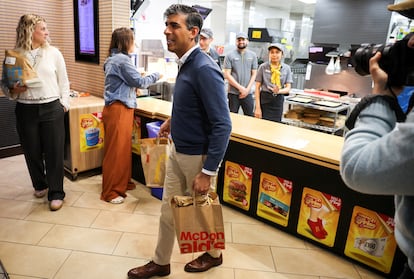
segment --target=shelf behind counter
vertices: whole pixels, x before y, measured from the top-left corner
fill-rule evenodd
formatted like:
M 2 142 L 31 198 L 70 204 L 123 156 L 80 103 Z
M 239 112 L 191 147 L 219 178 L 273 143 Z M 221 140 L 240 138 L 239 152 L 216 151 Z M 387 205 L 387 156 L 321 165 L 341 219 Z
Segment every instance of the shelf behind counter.
M 383 226 L 384 220 L 392 224 L 394 215 L 393 198 L 389 196 L 373 196 L 359 193 L 347 188 L 340 176 L 339 169 L 340 157 L 344 138 L 330 134 L 232 113 L 231 112 L 232 130 L 230 141 L 217 178 L 217 191 L 223 204 L 270 225 L 313 243 L 325 249 L 364 265 L 381 274 L 393 278 L 402 270 L 405 258 L 396 245 L 392 229 Z M 141 129 L 145 127 L 144 123 L 167 119 L 171 112 L 171 102 L 150 98 L 139 98 L 136 115 L 141 117 Z M 143 178 L 137 172 L 140 166 L 140 158 L 134 154 L 133 159 L 134 178 L 141 182 Z M 321 225 L 311 226 L 308 221 L 315 212 L 320 212 Z M 375 226 L 360 227 L 362 218 L 372 221 Z M 375 247 L 369 244 L 376 243 L 381 239 L 385 241 Z M 326 234 L 319 234 L 320 226 L 326 230 Z

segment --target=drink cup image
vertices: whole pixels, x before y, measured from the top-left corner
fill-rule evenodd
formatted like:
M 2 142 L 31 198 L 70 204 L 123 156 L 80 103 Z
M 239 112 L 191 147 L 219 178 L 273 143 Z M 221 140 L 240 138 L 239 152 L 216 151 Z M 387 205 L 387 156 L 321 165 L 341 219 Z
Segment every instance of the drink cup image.
M 100 129 L 98 128 L 92 127 L 94 128 L 89 128 L 85 130 L 86 145 L 89 146 L 93 146 L 97 145 L 99 141 L 99 137 Z

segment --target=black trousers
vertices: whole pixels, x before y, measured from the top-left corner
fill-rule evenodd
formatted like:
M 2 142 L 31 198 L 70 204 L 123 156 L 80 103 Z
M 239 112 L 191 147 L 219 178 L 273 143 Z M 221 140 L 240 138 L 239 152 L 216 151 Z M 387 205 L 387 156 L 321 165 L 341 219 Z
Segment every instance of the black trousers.
M 281 122 L 282 117 L 283 113 L 284 99 L 284 95 L 280 94 L 273 95 L 273 94 L 267 92 L 261 91 L 260 96 L 260 103 L 262 114 L 262 119 L 270 120 L 273 121 L 277 122 Z
M 63 200 L 65 196 L 63 188 L 64 170 L 64 142 L 65 138 L 64 115 L 64 109 L 59 100 L 43 104 L 24 104 L 17 102 L 15 111 L 17 131 L 19 135 L 26 162 L 34 189 L 38 191 L 49 187 L 48 196 L 49 201 L 58 199 Z
M 240 107 L 241 105 L 244 115 L 253 116 L 254 116 L 254 102 L 252 94 L 248 94 L 245 98 L 241 99 L 240 100 L 239 95 L 233 94 L 228 94 L 228 96 L 229 108 L 230 112 L 238 113 Z

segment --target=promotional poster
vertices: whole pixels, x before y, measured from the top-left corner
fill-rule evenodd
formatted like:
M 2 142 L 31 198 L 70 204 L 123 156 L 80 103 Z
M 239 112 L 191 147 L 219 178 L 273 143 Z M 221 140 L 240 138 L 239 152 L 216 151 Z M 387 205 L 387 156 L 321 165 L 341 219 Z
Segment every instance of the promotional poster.
M 337 231 L 337 229 L 342 203 L 341 198 L 330 195 L 310 188 L 304 187 L 303 191 L 299 218 L 297 228 L 298 233 L 304 236 L 319 242 L 329 247 L 333 247 Z
M 232 204 L 245 210 L 248 211 L 250 207 L 251 194 L 252 178 L 253 172 L 252 168 L 241 165 L 230 161 L 225 161 L 225 172 L 223 190 L 223 200 L 228 203 Z
M 394 230 L 395 226 L 394 219 L 390 217 L 359 206 L 355 206 L 353 212 L 351 222 L 349 228 L 344 254 L 349 257 L 361 262 L 385 273 L 389 273 L 391 269 L 392 264 L 397 245 L 394 236 Z
M 79 122 L 80 128 L 80 152 L 86 152 L 90 150 L 95 149 L 103 148 L 104 130 L 102 119 L 102 112 L 96 112 L 98 113 L 81 114 L 79 118 L 80 124 Z
M 286 227 L 288 223 L 291 202 L 292 192 L 292 182 L 266 173 L 261 173 L 260 178 L 260 185 L 258 195 L 257 215 L 280 225 Z

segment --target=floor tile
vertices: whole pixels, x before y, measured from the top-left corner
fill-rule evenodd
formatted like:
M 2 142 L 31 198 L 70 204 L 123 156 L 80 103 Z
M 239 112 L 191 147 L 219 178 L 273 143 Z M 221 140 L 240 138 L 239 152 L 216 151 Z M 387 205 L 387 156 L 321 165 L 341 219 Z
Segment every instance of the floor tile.
M 107 229 L 110 230 L 128 232 L 137 233 L 154 234 L 158 234 L 158 230 L 159 218 L 156 216 L 149 216 L 145 215 L 131 214 L 120 212 L 106 211 L 102 211 L 92 225 L 93 228 Z
M 147 263 L 145 261 L 139 260 L 133 258 L 121 257 L 75 251 L 74 250 L 59 270 L 54 279 L 72 279 L 76 278 L 95 279 L 108 279 L 127 278 L 126 273 L 127 275 L 128 270 L 138 265 L 141 265 Z
M 223 206 L 223 218 L 224 222 L 240 223 L 245 224 L 261 224 L 263 223 L 250 217 L 245 215 L 242 213 L 238 211 L 228 207 L 227 206 Z
M 275 266 L 272 255 L 270 247 L 268 246 L 249 245 L 241 244 L 227 243 L 226 248 L 223 252 L 223 266 L 226 267 L 254 270 L 269 271 L 275 272 Z
M 8 273 L 25 276 L 30 276 L 38 278 L 54 278 L 55 275 L 62 266 L 72 251 L 53 248 L 42 247 L 29 245 L 8 243 L 0 242 L 0 257 Z M 72 277 L 75 278 L 83 278 L 81 277 Z
M 134 213 L 158 216 L 160 215 L 161 206 L 161 202 L 153 197 L 149 196 L 151 197 L 140 197 L 138 200 Z
M 120 204 L 113 204 L 100 200 L 100 193 L 96 193 L 84 192 L 79 198 L 72 206 L 79 207 L 90 208 L 122 212 L 132 213 L 135 209 L 137 205 L 137 200 L 133 197 L 129 196 L 125 198 L 124 202 Z
M 234 279 L 234 273 L 233 269 L 221 266 L 214 268 L 211 269 L 206 272 L 198 273 L 188 273 L 184 271 L 184 264 L 172 264 L 171 269 L 171 273 L 168 277 L 168 279 L 212 279 L 210 278 L 219 279 Z
M 10 186 L 6 181 L 0 181 L 0 199 L 15 199 L 20 196 L 25 191 L 27 187 L 24 187 L 17 185 Z
M 234 243 L 253 244 L 258 245 L 268 245 L 282 247 L 301 248 L 305 248 L 304 241 L 298 238 L 280 230 L 269 226 L 264 224 L 248 224 L 232 223 L 232 235 Z
M 299 275 L 286 274 L 282 273 L 270 272 L 256 271 L 246 270 L 236 269 L 235 272 L 235 279 L 250 279 L 254 278 L 267 279 L 321 279 L 317 276 Z
M 378 274 L 379 273 L 374 272 L 370 270 L 368 270 L 359 265 L 355 264 L 355 268 L 360 275 L 361 279 L 379 279 L 383 278 L 383 276 Z
M 123 233 L 123 234 L 113 254 L 115 255 L 122 256 L 138 258 L 143 259 L 151 259 L 154 253 L 157 241 L 157 235 L 136 234 L 132 233 Z
M 12 219 L 6 218 L 0 218 L 0 241 L 9 242 L 13 242 L 23 244 L 31 244 L 35 245 L 50 231 L 54 224 L 48 223 L 43 223 L 21 220 Z
M 271 247 L 274 258 L 274 262 L 277 272 L 286 273 L 329 277 L 336 278 L 361 278 L 352 263 L 348 262 L 328 251 L 321 250 L 313 250 L 290 248 Z
M 99 210 L 93 209 L 74 207 L 66 206 L 65 204 L 60 210 L 53 212 L 44 208 L 45 207 L 40 206 L 34 209 L 26 218 L 27 220 L 50 223 L 56 224 L 60 224 L 76 226 L 85 227 L 90 227 L 100 212 Z
M 40 203 L 22 201 L 12 200 L 8 200 L 0 199 L 0 217 L 4 217 L 18 219 L 23 219 L 29 215 L 33 210 L 42 205 L 38 204 Z
M 112 254 L 121 237 L 122 232 L 117 232 L 102 230 L 88 228 L 84 228 L 69 226 L 57 225 L 48 232 L 40 242 L 39 246 L 53 247 L 58 248 L 72 250 L 106 254 Z

